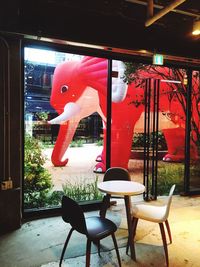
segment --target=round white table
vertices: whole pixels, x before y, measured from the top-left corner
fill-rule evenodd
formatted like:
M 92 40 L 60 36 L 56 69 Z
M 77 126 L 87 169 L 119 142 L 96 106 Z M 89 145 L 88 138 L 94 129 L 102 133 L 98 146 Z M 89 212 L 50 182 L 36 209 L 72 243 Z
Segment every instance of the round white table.
M 97 185 L 99 190 L 104 193 L 106 193 L 106 195 L 103 200 L 102 210 L 101 208 L 100 215 L 105 218 L 106 212 L 106 211 L 109 206 L 111 195 L 120 196 L 124 197 L 126 210 L 127 219 L 128 233 L 128 240 L 130 248 L 131 254 L 131 259 L 136 260 L 134 244 L 132 229 L 131 220 L 131 209 L 130 198 L 128 197 L 141 194 L 145 191 L 145 187 L 143 184 L 136 182 L 132 181 L 116 180 L 111 180 L 113 181 L 108 181 L 102 182 Z
M 98 184 L 98 189 L 103 192 L 108 194 L 122 196 L 131 196 L 141 194 L 145 191 L 145 188 L 143 184 L 136 182 L 132 181 L 116 180 L 111 180 L 113 181 L 108 181 L 102 182 Z

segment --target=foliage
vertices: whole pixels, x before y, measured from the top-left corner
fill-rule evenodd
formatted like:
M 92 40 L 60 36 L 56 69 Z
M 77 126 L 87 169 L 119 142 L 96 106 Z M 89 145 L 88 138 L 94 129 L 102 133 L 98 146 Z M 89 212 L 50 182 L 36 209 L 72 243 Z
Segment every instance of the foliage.
M 195 162 L 193 162 L 193 165 L 191 162 L 190 171 L 190 175 L 196 177 L 200 177 L 200 160 L 199 160 Z
M 143 149 L 144 145 L 144 133 L 134 133 L 133 142 L 132 141 L 132 146 L 133 150 L 135 148 L 142 147 Z M 161 150 L 167 150 L 167 146 L 164 135 L 159 130 L 158 135 L 158 149 Z M 152 140 L 152 134 L 151 132 L 150 141 Z M 151 145 L 152 147 L 152 143 L 151 141 Z
M 62 197 L 64 194 L 64 192 L 62 191 L 52 191 L 54 192 L 48 191 L 50 192 L 42 192 L 39 194 L 33 194 L 30 199 L 28 195 L 25 196 L 26 201 L 24 207 L 26 208 L 24 209 L 41 208 L 45 208 L 55 206 L 60 206 L 61 204 Z
M 102 146 L 103 144 L 103 139 L 99 139 L 96 144 L 98 146 Z
M 76 139 L 78 140 L 73 141 L 70 143 L 70 147 L 83 147 L 84 141 L 80 139 Z
M 170 68 L 162 67 L 151 65 L 145 65 L 140 63 L 130 62 L 124 62 L 125 65 L 124 80 L 126 83 L 130 83 L 134 82 L 136 87 L 144 88 L 144 72 L 150 77 L 158 77 L 164 80 L 169 80 L 182 81 L 179 83 L 168 83 L 169 91 L 164 93 L 167 97 L 170 105 L 175 101 L 179 102 L 181 109 L 174 109 L 173 112 L 167 112 L 168 119 L 177 124 L 186 124 L 187 102 L 188 83 L 187 76 L 187 71 L 184 69 Z M 193 71 L 192 74 L 191 107 L 191 114 L 192 112 L 191 121 L 191 139 L 196 145 L 198 149 L 198 153 L 200 156 L 200 129 L 199 125 L 200 115 L 200 96 L 200 85 L 199 87 L 200 79 L 200 71 Z M 136 106 L 143 104 L 138 102 Z
M 42 148 L 53 148 L 55 144 L 54 144 L 51 142 L 50 141 L 46 142 L 41 141 L 41 144 Z
M 77 147 L 82 147 L 84 142 L 84 141 L 79 139 L 79 140 L 76 141 L 76 143 Z
M 98 181 L 98 177 L 97 175 L 94 182 L 88 182 L 87 179 L 82 179 L 77 183 L 73 184 L 69 182 L 68 182 L 62 186 L 64 194 L 70 197 L 76 201 L 83 201 L 100 200 L 102 199 L 102 195 L 98 189 L 97 185 Z
M 145 65 L 141 63 L 128 62 L 124 62 L 125 66 L 125 68 L 123 80 L 125 83 L 129 84 L 137 80 L 138 78 L 137 73 L 140 69 L 141 70 L 145 68 Z
M 51 176 L 48 172 L 43 166 L 45 162 L 45 158 L 42 154 L 41 144 L 34 138 L 28 135 L 25 136 L 24 159 L 24 203 L 25 207 L 41 207 L 45 205 L 45 199 L 47 195 L 52 187 L 52 183 Z
M 168 195 L 170 189 L 173 184 L 176 184 L 175 192 L 178 193 L 179 193 L 184 190 L 183 189 L 184 168 L 184 164 L 176 163 L 165 163 L 158 167 L 157 190 L 158 195 Z
M 165 138 L 162 132 L 159 131 L 158 134 L 158 149 L 163 150 L 167 150 L 167 146 Z
M 48 172 L 43 166 L 45 162 L 45 158 L 42 154 L 42 146 L 40 142 L 36 139 L 28 135 L 25 136 L 24 163 L 24 206 L 26 209 L 35 208 L 48 207 L 58 205 L 60 205 L 62 197 L 65 194 L 74 199 L 78 201 L 85 201 L 102 199 L 102 195 L 99 191 L 97 187 L 98 177 L 96 176 L 95 182 L 89 182 L 85 179 L 83 179 L 74 185 L 68 182 L 63 186 L 63 191 L 52 191 L 53 184 L 52 183 L 51 176 Z M 77 145 L 82 144 L 83 140 L 79 140 L 82 142 L 76 142 Z
M 49 112 L 43 112 L 45 111 L 41 112 L 36 112 L 35 114 L 38 119 L 38 120 L 47 121 L 48 120 L 48 116 Z
M 200 171 L 200 160 L 196 160 L 198 161 L 191 162 L 190 167 L 190 185 L 194 186 L 195 187 L 199 187 L 199 183 Z

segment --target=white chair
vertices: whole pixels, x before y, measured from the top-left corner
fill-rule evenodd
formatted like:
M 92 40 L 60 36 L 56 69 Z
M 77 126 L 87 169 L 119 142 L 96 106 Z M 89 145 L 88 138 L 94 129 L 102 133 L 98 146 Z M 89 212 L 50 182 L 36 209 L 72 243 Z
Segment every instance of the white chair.
M 169 212 L 172 200 L 173 193 L 175 188 L 175 185 L 173 185 L 170 190 L 169 195 L 165 204 L 161 206 L 155 205 L 150 205 L 147 203 L 137 204 L 133 205 L 132 210 L 132 227 L 133 238 L 135 237 L 137 224 L 138 223 L 138 219 L 142 219 L 148 221 L 154 222 L 159 224 L 165 253 L 166 262 L 167 266 L 169 265 L 168 252 L 166 238 L 164 227 L 164 223 L 165 223 L 169 237 L 170 243 L 171 245 L 172 241 L 171 233 L 168 221 Z M 127 254 L 128 252 L 128 245 L 127 247 Z

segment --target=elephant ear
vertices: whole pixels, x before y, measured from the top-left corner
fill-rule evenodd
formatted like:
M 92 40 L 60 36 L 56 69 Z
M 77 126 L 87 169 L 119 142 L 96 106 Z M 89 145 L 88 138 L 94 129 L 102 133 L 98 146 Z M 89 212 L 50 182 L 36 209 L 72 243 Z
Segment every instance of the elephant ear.
M 100 93 L 106 96 L 107 92 L 107 86 L 108 64 L 108 60 L 104 58 L 91 57 L 87 56 L 82 59 L 80 66 L 80 71 L 85 74 L 84 75 L 84 79 L 87 85 L 93 88 L 99 92 Z M 113 63 L 113 67 L 112 72 L 113 70 L 112 85 L 112 101 L 117 103 L 123 101 L 126 95 L 127 91 L 127 85 L 124 83 L 123 78 L 125 68 L 123 63 L 120 61 L 115 61 L 114 59 Z
M 84 57 L 82 60 L 80 68 L 82 73 L 84 73 L 84 79 L 87 85 L 97 90 L 98 92 L 104 94 L 102 95 L 106 95 L 107 81 L 107 74 L 108 62 L 107 60 L 103 58 L 89 57 Z

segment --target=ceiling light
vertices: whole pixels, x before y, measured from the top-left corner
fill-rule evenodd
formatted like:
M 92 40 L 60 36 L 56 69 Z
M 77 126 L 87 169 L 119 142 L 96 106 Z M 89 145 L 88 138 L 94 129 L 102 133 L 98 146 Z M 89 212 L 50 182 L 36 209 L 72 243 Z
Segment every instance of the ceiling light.
M 193 25 L 193 29 L 192 34 L 195 35 L 200 35 L 200 19 L 195 21 L 194 21 Z

